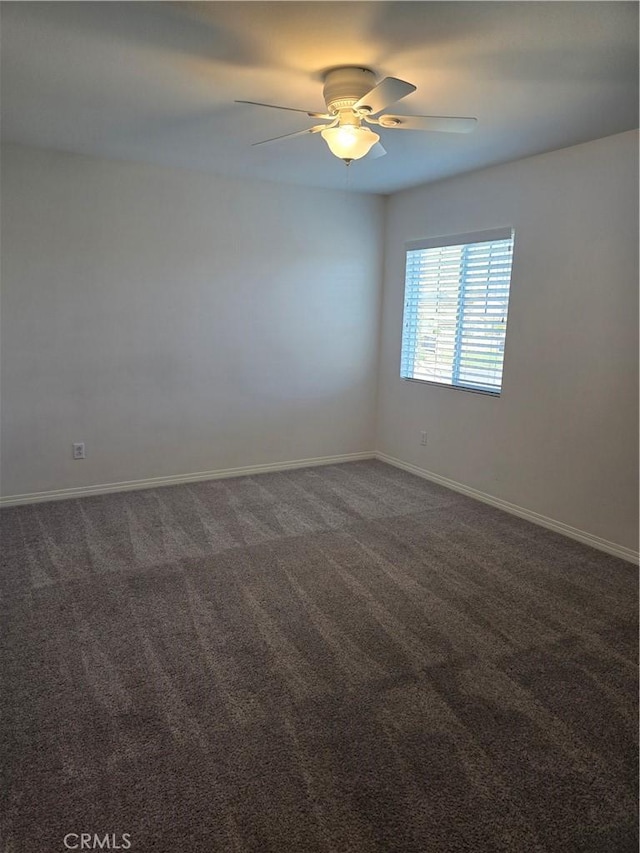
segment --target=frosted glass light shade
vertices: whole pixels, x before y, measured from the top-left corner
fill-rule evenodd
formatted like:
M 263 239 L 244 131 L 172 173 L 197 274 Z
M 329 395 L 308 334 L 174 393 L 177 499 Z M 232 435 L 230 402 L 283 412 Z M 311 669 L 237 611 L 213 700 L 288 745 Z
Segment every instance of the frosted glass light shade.
M 359 159 L 365 156 L 379 139 L 379 135 L 367 128 L 345 125 L 323 130 L 321 135 L 334 155 L 342 159 L 349 160 Z

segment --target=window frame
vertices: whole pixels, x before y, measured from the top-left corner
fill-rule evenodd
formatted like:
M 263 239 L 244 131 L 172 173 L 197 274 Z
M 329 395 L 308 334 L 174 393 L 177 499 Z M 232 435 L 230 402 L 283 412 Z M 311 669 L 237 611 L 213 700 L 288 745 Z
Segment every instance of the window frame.
M 499 389 L 476 388 L 469 386 L 430 379 L 402 375 L 405 332 L 405 317 L 407 297 L 407 271 L 408 253 L 412 251 L 470 245 L 485 242 L 491 242 L 510 239 L 512 252 L 506 315 L 502 365 L 504 370 L 509 311 L 511 303 L 511 288 L 513 276 L 513 261 L 515 250 L 515 228 L 511 226 L 504 226 L 461 234 L 445 235 L 404 242 L 404 275 L 400 353 L 400 378 L 404 381 L 468 392 L 493 397 L 500 397 L 504 390 L 503 374 Z M 456 326 L 456 334 L 460 330 Z

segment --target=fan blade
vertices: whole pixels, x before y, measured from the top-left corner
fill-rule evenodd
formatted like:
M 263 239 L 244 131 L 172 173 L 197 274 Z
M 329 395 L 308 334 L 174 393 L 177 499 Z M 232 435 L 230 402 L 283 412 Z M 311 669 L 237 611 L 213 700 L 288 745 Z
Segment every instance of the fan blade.
M 330 125 L 318 125 L 299 131 L 285 134 L 275 137 L 258 142 L 252 143 L 252 147 L 269 143 L 283 139 L 299 136 L 311 133 L 316 133 L 320 132 Z
M 380 142 L 377 142 L 370 150 L 367 156 L 367 159 L 375 159 L 380 157 L 386 155 L 387 151 Z
M 477 124 L 477 119 L 470 117 L 413 116 L 393 115 L 384 115 L 379 117 L 378 123 L 381 128 L 401 129 L 453 133 L 468 133 L 473 131 Z
M 387 77 L 354 104 L 353 109 L 367 109 L 372 116 L 391 104 L 396 102 L 410 94 L 416 90 L 416 86 L 396 78 L 391 77 Z
M 326 113 L 311 112 L 300 109 L 251 101 L 240 100 L 236 100 L 235 103 L 242 104 L 246 104 L 270 108 L 282 110 L 291 111 L 302 113 L 310 117 L 330 119 L 334 117 Z

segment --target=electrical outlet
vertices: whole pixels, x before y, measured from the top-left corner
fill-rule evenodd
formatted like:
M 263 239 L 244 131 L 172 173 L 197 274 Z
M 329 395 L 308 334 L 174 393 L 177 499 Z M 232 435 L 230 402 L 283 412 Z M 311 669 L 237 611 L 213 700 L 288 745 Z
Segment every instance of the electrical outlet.
M 73 443 L 73 457 L 75 460 L 86 459 L 85 448 L 85 442 L 80 442 L 78 443 Z
M 424 446 L 425 445 L 427 444 L 427 432 L 425 431 L 421 431 L 420 436 L 420 444 Z

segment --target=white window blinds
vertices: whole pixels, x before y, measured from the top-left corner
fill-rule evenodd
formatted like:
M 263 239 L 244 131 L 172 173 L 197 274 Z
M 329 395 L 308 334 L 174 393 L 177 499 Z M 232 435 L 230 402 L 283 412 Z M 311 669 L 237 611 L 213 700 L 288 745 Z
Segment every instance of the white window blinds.
M 501 392 L 504 348 L 506 332 L 513 245 L 513 229 L 499 229 L 478 233 L 407 244 L 404 312 L 401 363 L 401 377 L 496 394 Z

